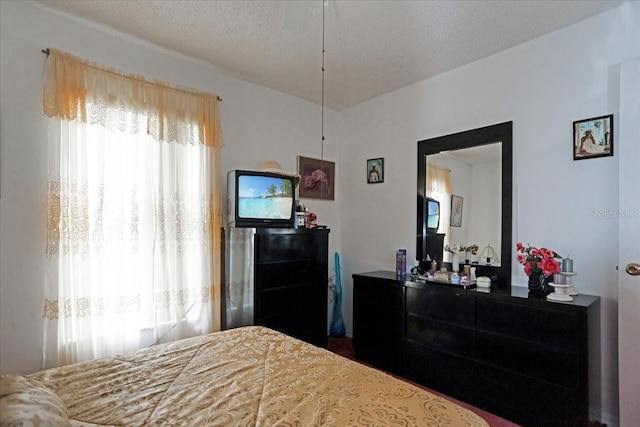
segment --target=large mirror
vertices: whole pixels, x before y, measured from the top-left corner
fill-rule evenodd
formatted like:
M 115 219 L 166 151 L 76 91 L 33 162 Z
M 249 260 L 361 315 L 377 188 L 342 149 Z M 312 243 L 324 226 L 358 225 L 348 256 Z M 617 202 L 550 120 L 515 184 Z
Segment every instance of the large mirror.
M 511 267 L 512 191 L 512 122 L 500 124 L 430 139 L 418 142 L 417 255 L 423 268 L 428 268 L 427 259 L 435 259 L 445 267 L 451 268 L 452 251 L 456 252 L 461 263 L 467 259 L 476 266 L 478 275 L 493 277 L 496 282 L 496 289 L 510 290 Z M 476 250 L 460 251 L 460 246 Z

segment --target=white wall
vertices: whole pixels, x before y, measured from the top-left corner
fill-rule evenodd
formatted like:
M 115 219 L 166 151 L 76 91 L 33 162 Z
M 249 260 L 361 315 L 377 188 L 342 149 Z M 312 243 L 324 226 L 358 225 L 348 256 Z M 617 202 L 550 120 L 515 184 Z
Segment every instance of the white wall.
M 43 309 L 47 163 L 46 129 L 41 106 L 41 92 L 45 59 L 42 48 L 53 47 L 110 67 L 202 91 L 214 92 L 222 96 L 221 115 L 225 144 L 221 151 L 222 172 L 233 169 L 257 169 L 265 160 L 277 160 L 287 172 L 297 170 L 297 155 L 319 158 L 321 137 L 320 120 L 320 106 L 227 76 L 211 66 L 152 46 L 101 27 L 72 19 L 31 3 L 0 1 L 0 87 L 1 91 L 0 118 L 1 163 L 0 236 L 0 373 L 29 373 L 40 369 L 42 361 L 44 321 L 42 317 Z M 321 224 L 326 224 L 331 228 L 330 251 L 338 250 L 339 234 L 337 202 L 303 199 L 311 211 L 317 213 Z M 335 111 L 325 110 L 325 159 L 337 161 L 337 151 L 331 124 L 335 119 Z M 336 175 L 340 176 L 340 166 L 337 162 Z M 338 199 L 342 190 L 337 186 Z
M 617 65 L 626 59 L 640 55 L 640 3 L 631 1 L 613 10 L 546 36 L 364 103 L 341 113 L 341 162 L 343 170 L 355 172 L 343 175 L 341 185 L 344 197 L 340 207 L 340 216 L 344 237 L 342 244 L 346 307 L 351 307 L 352 291 L 351 273 L 394 269 L 395 250 L 406 247 L 411 258 L 415 253 L 415 232 L 417 141 L 508 121 L 514 122 L 513 243 L 520 241 L 551 248 L 563 255 L 571 255 L 578 273 L 575 283 L 579 292 L 601 296 L 601 351 L 591 371 L 591 416 L 615 425 L 618 411 L 617 373 L 617 292 L 616 273 L 617 251 L 617 219 L 596 219 L 592 210 L 618 209 L 618 156 L 572 161 L 572 121 L 618 112 L 611 80 Z M 363 172 L 366 158 L 385 157 L 385 183 L 367 186 Z M 515 261 L 512 273 L 514 285 L 526 285 L 526 276 Z M 345 317 L 348 332 L 352 330 L 350 311 Z
M 483 251 L 489 244 L 500 257 L 501 249 L 501 205 L 502 195 L 500 191 L 486 191 L 490 188 L 501 188 L 502 177 L 501 160 L 474 165 L 470 181 L 472 190 L 469 199 L 469 210 L 465 199 L 463 206 L 463 226 L 468 234 L 466 242 L 479 244 L 478 258 L 483 255 Z

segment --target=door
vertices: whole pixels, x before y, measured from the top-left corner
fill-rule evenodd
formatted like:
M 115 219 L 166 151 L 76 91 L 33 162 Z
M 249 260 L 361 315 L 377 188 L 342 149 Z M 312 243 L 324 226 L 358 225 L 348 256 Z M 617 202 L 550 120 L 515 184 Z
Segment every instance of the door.
M 618 275 L 619 371 L 620 426 L 640 426 L 640 364 L 638 360 L 640 352 L 640 275 L 633 276 L 625 270 L 630 263 L 640 263 L 640 181 L 638 177 L 638 165 L 640 157 L 640 128 L 638 122 L 640 115 L 640 103 L 637 98 L 640 93 L 640 57 L 621 64 L 620 75 L 620 97 L 619 130 L 617 139 L 614 132 L 614 145 L 618 140 L 619 172 L 619 268 Z

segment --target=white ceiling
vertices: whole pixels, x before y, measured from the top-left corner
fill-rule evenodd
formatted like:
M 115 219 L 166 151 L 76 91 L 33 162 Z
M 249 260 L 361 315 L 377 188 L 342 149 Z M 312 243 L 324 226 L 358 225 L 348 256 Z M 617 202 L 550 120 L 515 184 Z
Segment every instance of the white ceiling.
M 325 8 L 325 106 L 338 111 L 528 41 L 620 5 L 623 1 L 570 0 L 428 1 L 351 1 L 329 0 Z M 213 64 L 223 72 L 263 86 L 320 104 L 322 89 L 322 0 L 299 2 L 279 1 L 142 0 L 36 0 L 45 5 L 104 25 L 163 47 Z M 299 15 L 284 17 L 302 8 Z

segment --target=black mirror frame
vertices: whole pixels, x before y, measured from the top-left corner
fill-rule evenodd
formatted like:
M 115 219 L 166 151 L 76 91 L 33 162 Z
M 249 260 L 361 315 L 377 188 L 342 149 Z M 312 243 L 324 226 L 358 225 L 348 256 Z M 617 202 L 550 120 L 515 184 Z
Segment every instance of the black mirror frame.
M 422 268 L 429 268 L 424 261 L 424 256 L 426 240 L 426 223 L 424 213 L 426 186 L 426 156 L 448 150 L 464 149 L 498 142 L 502 142 L 502 218 L 500 266 L 490 266 L 478 265 L 476 274 L 497 278 L 496 290 L 511 291 L 512 245 L 512 199 L 513 183 L 512 179 L 513 145 L 513 122 L 503 123 L 434 138 L 418 141 L 417 190 L 417 216 L 416 257 L 420 262 Z M 444 263 L 450 268 L 450 263 Z

